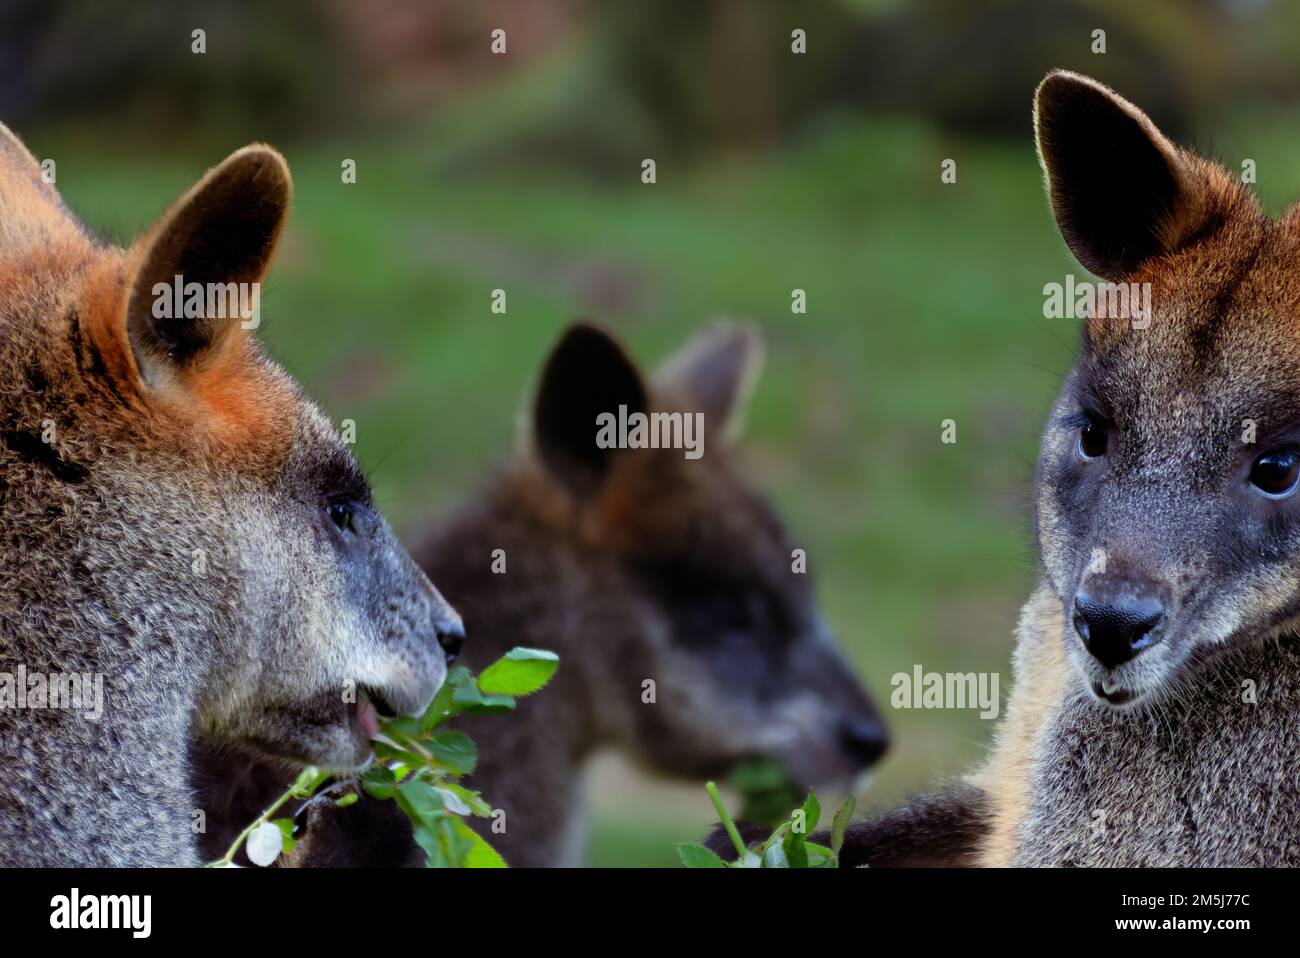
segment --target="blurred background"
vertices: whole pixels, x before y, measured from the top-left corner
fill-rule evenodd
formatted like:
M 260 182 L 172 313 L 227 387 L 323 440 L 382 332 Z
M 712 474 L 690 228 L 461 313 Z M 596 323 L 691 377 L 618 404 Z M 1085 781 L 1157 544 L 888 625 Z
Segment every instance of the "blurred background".
M 769 360 L 750 414 L 746 459 L 806 549 L 825 613 L 893 728 L 893 749 L 879 769 L 868 802 L 887 804 L 979 760 L 994 726 L 973 712 L 889 709 L 890 676 L 913 670 L 1000 672 L 1006 693 L 1015 612 L 1036 581 L 1029 502 L 1038 431 L 1079 334 L 1074 321 L 1043 319 L 1043 285 L 1078 271 L 1051 223 L 1031 140 L 1030 95 L 1047 69 L 1065 66 L 1099 78 L 1145 109 L 1167 133 L 1237 169 L 1254 159 L 1261 199 L 1275 213 L 1300 194 L 1300 4 L 1252 0 L 1042 2 L 1038 0 L 809 0 L 797 6 L 777 0 L 401 0 L 235 3 L 6 0 L 0 6 L 0 118 L 56 166 L 58 188 L 92 228 L 125 245 L 210 165 L 247 141 L 269 141 L 286 153 L 296 180 L 295 212 L 263 299 L 263 332 L 273 353 L 337 419 L 356 419 L 359 454 L 392 521 L 408 537 L 459 502 L 507 451 L 534 372 L 563 325 L 582 315 L 611 325 L 646 364 L 661 358 L 710 317 L 749 316 L 766 331 Z M 714 817 L 702 787 L 651 781 L 612 756 L 592 767 L 590 862 L 601 865 L 675 864 L 672 842 L 697 838 Z M 491 290 L 507 289 L 508 314 L 490 312 Z M 641 160 L 656 159 L 657 184 L 641 184 Z M 791 313 L 792 289 L 807 290 L 807 314 Z M 939 442 L 943 419 L 957 421 L 957 444 Z M 506 55 L 490 52 L 490 32 L 506 30 Z M 806 31 L 807 54 L 791 53 L 793 29 Z M 356 184 L 341 183 L 343 160 L 356 160 Z M 956 183 L 941 183 L 943 160 L 956 160 Z M 206 53 L 192 53 L 194 29 L 204 30 Z

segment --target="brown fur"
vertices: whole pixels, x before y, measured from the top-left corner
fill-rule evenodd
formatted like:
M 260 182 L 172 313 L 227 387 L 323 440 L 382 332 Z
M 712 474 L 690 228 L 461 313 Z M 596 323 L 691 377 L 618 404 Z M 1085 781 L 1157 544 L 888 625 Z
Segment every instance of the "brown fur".
M 876 862 L 903 844 L 921 861 L 987 865 L 1198 866 L 1300 866 L 1300 644 L 1300 516 L 1293 491 L 1267 497 L 1253 477 L 1261 456 L 1297 449 L 1300 430 L 1300 207 L 1271 222 L 1245 187 L 1226 171 L 1171 145 L 1136 107 L 1086 77 L 1056 71 L 1038 87 L 1035 124 L 1051 202 L 1063 237 L 1079 261 L 1109 282 L 1151 285 L 1149 326 L 1097 310 L 1084 324 L 1081 349 L 1043 434 L 1036 501 L 1042 581 L 1021 614 L 1014 660 L 1015 686 L 989 760 L 965 780 L 972 787 L 925 799 L 851 830 L 853 860 Z M 1128 600 L 1147 617 L 1129 655 L 1098 655 L 1089 643 L 1093 628 L 1110 629 Z M 1106 619 L 1095 617 L 1093 591 L 1107 596 Z M 958 823 L 961 835 L 944 834 L 945 822 Z
M 1173 147 L 1135 107 L 1086 78 L 1056 73 L 1039 88 L 1036 126 L 1055 211 L 1064 236 L 1081 260 L 1117 282 L 1150 283 L 1155 312 L 1148 330 L 1098 313 L 1085 322 L 1083 355 L 1053 416 L 1068 415 L 1081 392 L 1086 403 L 1100 398 L 1119 422 L 1106 462 L 1115 482 L 1110 518 L 1099 512 L 1086 533 L 1073 480 L 1061 465 L 1071 433 L 1048 427 L 1040 472 L 1038 530 L 1045 580 L 1024 610 L 1018 635 L 1015 689 L 991 758 L 970 780 L 985 790 L 989 811 L 981 864 L 1280 864 L 1295 860 L 1296 843 L 1249 816 L 1259 772 L 1284 791 L 1294 786 L 1295 736 L 1276 737 L 1296 708 L 1293 676 L 1271 646 L 1271 637 L 1291 630 L 1284 617 L 1300 586 L 1294 562 L 1280 566 L 1217 525 L 1216 509 L 1240 513 L 1231 526 L 1257 521 L 1221 489 L 1235 458 L 1268 450 L 1268 435 L 1290 418 L 1300 364 L 1300 249 L 1296 210 L 1271 223 L 1247 189 L 1219 166 Z M 1080 97 L 1128 114 L 1175 174 L 1176 190 L 1152 213 L 1153 250 L 1131 238 L 1124 259 L 1098 252 L 1099 236 L 1075 230 L 1073 208 L 1093 200 L 1083 176 L 1061 159 L 1074 146 L 1065 124 L 1081 122 L 1070 102 Z M 1090 701 L 1086 680 L 1097 673 L 1065 615 L 1090 549 L 1105 548 L 1112 575 L 1153 569 L 1173 584 L 1172 634 L 1125 667 L 1124 679 L 1148 694 L 1131 716 Z M 1230 678 L 1235 673 L 1270 687 L 1270 701 L 1256 709 L 1242 704 Z M 1108 773 L 1076 755 L 1079 736 L 1106 746 Z M 1261 445 L 1242 447 L 1239 434 L 1246 417 L 1260 421 Z M 1201 793 L 1209 780 L 1236 782 Z M 1099 813 L 1109 818 L 1109 830 L 1094 828 Z
M 794 541 L 748 480 L 734 443 L 746 399 L 757 372 L 758 342 L 752 330 L 722 324 L 698 335 L 652 377 L 644 377 L 601 332 L 577 326 L 561 340 L 542 375 L 529 447 L 469 509 L 435 531 L 413 554 L 461 606 L 474 639 L 466 648 L 466 662 L 478 668 L 517 643 L 555 649 L 563 661 L 553 687 L 525 702 L 510 720 L 487 718 L 462 723 L 481 746 L 482 764 L 471 780 L 507 818 L 506 834 L 487 834 L 513 865 L 569 864 L 579 861 L 583 822 L 581 772 L 586 759 L 600 747 L 615 747 L 652 772 L 691 780 L 721 775 L 742 758 L 765 754 L 779 758 L 799 784 L 844 788 L 884 750 L 884 730 L 872 705 L 831 643 L 815 609 L 809 576 L 791 572 Z M 613 400 L 593 385 L 554 372 L 619 368 L 627 380 L 640 380 L 649 410 L 704 411 L 704 455 L 688 461 L 680 449 L 587 452 L 607 470 L 594 488 L 554 469 L 546 452 L 566 425 L 547 419 L 548 396 L 566 395 L 565 409 L 587 409 L 588 445 L 594 432 L 593 410 L 613 410 Z M 492 548 L 504 548 L 510 564 L 505 576 L 486 573 Z M 657 702 L 642 702 L 643 681 L 655 681 Z M 875 739 L 848 744 L 846 728 Z
M 448 521 L 433 528 L 412 552 L 466 617 L 465 663 L 477 671 L 516 645 L 553 649 L 562 658 L 558 674 L 547 689 L 520 702 L 516 713 L 458 722 L 479 746 L 480 763 L 469 781 L 504 815 L 505 833 L 491 832 L 487 820 L 473 821 L 513 867 L 574 864 L 581 860 L 584 834 L 583 769 L 596 749 L 615 748 L 650 771 L 686 780 L 723 775 L 740 760 L 761 755 L 776 756 L 798 784 L 843 789 L 884 750 L 886 736 L 878 715 L 819 621 L 808 575 L 792 572 L 793 541 L 747 477 L 733 439 L 759 359 L 755 332 L 722 324 L 700 334 L 652 378 L 644 377 L 607 333 L 581 325 L 568 330 L 543 370 L 530 429 L 517 456 Z M 600 451 L 594 447 L 596 411 L 613 410 L 616 397 L 640 397 L 650 409 L 703 411 L 705 419 L 704 455 L 688 461 L 680 449 Z M 363 803 L 372 813 L 316 807 L 308 811 L 309 827 L 295 859 L 301 865 L 371 862 L 384 825 L 407 834 L 408 861 L 419 861 L 406 824 L 381 803 Z M 491 568 L 495 549 L 505 550 L 506 573 L 494 574 Z M 644 681 L 655 682 L 656 701 L 643 702 Z
M 347 689 L 382 697 L 397 711 L 420 711 L 442 681 L 445 665 L 438 634 L 457 631 L 455 616 L 398 545 L 373 506 L 359 468 L 328 422 L 235 320 L 205 316 L 167 320 L 153 317 L 153 286 L 179 273 L 196 282 L 259 282 L 270 262 L 291 195 L 284 159 L 265 146 L 246 147 L 212 170 L 128 251 L 99 243 L 66 211 L 27 150 L 0 126 L 0 582 L 0 673 L 86 673 L 103 681 L 102 716 L 65 708 L 0 708 L 0 864 L 194 864 L 197 860 L 190 752 L 196 741 L 238 744 L 287 762 L 356 768 L 372 754 Z M 347 502 L 350 526 L 330 519 L 335 502 Z

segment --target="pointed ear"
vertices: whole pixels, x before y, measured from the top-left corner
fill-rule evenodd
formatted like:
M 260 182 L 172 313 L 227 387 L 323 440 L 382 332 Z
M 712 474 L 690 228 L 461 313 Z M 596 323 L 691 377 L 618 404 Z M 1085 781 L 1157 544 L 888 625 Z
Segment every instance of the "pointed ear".
M 179 280 L 182 288 L 196 282 L 206 290 L 213 284 L 260 284 L 272 257 L 290 204 L 292 188 L 288 167 L 278 151 L 258 144 L 238 150 L 209 172 L 167 211 L 157 226 L 140 243 L 142 249 L 128 302 L 126 322 L 130 342 L 145 382 L 156 387 L 218 355 L 231 342 L 246 334 L 243 319 L 225 298 L 213 316 L 207 296 L 197 315 L 187 315 L 182 303 L 172 302 L 169 309 L 158 310 L 159 296 L 170 296 Z
M 80 226 L 63 204 L 54 186 L 43 177 L 41 165 L 13 132 L 0 123 L 0 254 L 12 254 L 70 231 L 80 232 Z
M 597 447 L 597 417 L 604 412 L 617 415 L 621 404 L 630 413 L 647 411 L 647 392 L 637 368 L 611 336 L 593 325 L 577 324 L 570 327 L 553 350 L 544 367 L 533 412 L 534 443 L 547 470 L 575 494 L 584 497 L 594 493 L 609 471 L 610 463 L 617 450 Z
M 755 325 L 724 322 L 715 323 L 696 335 L 681 349 L 661 365 L 654 378 L 656 384 L 689 403 L 692 411 L 703 412 L 710 429 L 721 436 L 734 441 L 742 430 L 745 407 L 762 366 L 763 344 L 761 335 Z
M 1142 111 L 1098 82 L 1067 71 L 1054 71 L 1043 80 L 1035 94 L 1034 119 L 1038 153 L 1046 175 L 1054 214 L 1064 240 L 1082 265 L 1098 276 L 1113 281 L 1130 273 L 1146 259 L 1178 249 L 1206 222 L 1208 198 L 1188 156 L 1171 144 Z

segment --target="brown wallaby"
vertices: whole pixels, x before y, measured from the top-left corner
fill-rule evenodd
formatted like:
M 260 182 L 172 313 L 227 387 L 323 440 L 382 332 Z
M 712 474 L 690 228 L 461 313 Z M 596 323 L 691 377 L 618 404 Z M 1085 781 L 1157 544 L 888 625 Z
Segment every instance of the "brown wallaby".
M 428 535 L 412 552 L 463 614 L 470 637 L 465 660 L 476 671 L 518 644 L 555 650 L 562 662 L 550 687 L 520 702 L 516 713 L 458 722 L 479 745 L 480 763 L 470 781 L 499 812 L 504 831 L 493 831 L 489 820 L 473 821 L 511 866 L 550 866 L 580 862 L 583 816 L 582 769 L 599 746 L 615 746 L 652 771 L 688 780 L 720 775 L 747 757 L 775 756 L 799 784 L 843 788 L 883 753 L 887 738 L 877 712 L 835 647 L 814 606 L 811 584 L 788 533 L 748 480 L 733 448 L 745 399 L 759 367 L 760 341 L 751 328 L 721 324 L 700 334 L 647 381 L 610 335 L 588 324 L 568 329 L 544 366 L 523 449 L 468 505 Z M 380 863 L 398 847 L 391 836 L 404 830 L 412 864 L 421 860 L 408 826 L 382 802 L 362 802 L 340 810 L 327 801 L 307 809 L 310 826 L 295 858 L 302 864 Z M 684 448 L 603 448 L 597 442 L 598 420 L 620 411 L 703 416 L 702 455 L 693 459 Z
M 0 125 L 0 583 L 0 865 L 196 865 L 202 819 L 189 781 L 194 742 L 234 742 L 289 761 L 351 770 L 369 761 L 377 708 L 413 714 L 424 709 L 446 675 L 442 640 L 458 644 L 458 618 L 399 545 L 378 513 L 348 447 L 284 372 L 261 354 L 249 333 L 257 315 L 233 306 L 254 299 L 281 232 L 291 195 L 290 173 L 280 155 L 264 145 L 242 148 L 209 172 L 128 251 L 95 240 L 68 212 L 33 156 Z
M 775 756 L 800 786 L 843 787 L 882 755 L 888 739 L 877 712 L 831 641 L 789 534 L 748 480 L 733 448 L 748 392 L 757 375 L 761 349 L 756 332 L 743 326 L 718 325 L 696 336 L 648 382 L 607 333 L 581 324 L 568 330 L 544 366 L 533 411 L 532 446 L 466 509 L 411 551 L 430 576 L 443 576 L 449 600 L 461 607 L 473 639 L 465 660 L 473 668 L 487 664 L 516 644 L 554 649 L 562 662 L 551 688 L 520 703 L 518 715 L 464 720 L 461 727 L 480 744 L 481 762 L 472 782 L 505 817 L 505 834 L 484 833 L 512 865 L 570 864 L 580 860 L 582 763 L 600 745 L 614 745 L 652 771 L 688 780 L 720 775 L 744 758 Z M 693 460 L 682 448 L 604 449 L 593 441 L 599 416 L 625 407 L 634 412 L 702 413 L 702 456 Z M 494 549 L 506 564 L 499 575 L 491 568 Z
M 1099 297 L 1085 323 L 1079 357 L 1066 379 L 1043 436 L 1036 497 L 1042 581 L 1021 614 L 1014 660 L 1015 686 L 989 762 L 958 785 L 851 829 L 842 863 L 1153 866 L 1300 866 L 1300 496 L 1300 207 L 1271 221 L 1245 187 L 1221 167 L 1172 145 L 1136 107 L 1092 79 L 1055 71 L 1038 88 L 1034 107 L 1037 143 L 1057 224 L 1078 261 L 1107 282 L 1141 290 L 1151 309 L 1118 317 Z

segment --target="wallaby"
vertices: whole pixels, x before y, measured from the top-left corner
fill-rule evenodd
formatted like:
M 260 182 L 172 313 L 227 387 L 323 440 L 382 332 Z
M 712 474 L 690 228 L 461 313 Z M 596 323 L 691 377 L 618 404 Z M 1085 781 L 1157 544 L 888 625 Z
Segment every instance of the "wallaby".
M 562 660 L 552 687 L 520 703 L 518 716 L 465 719 L 461 727 L 481 745 L 481 763 L 471 781 L 506 816 L 504 834 L 483 833 L 513 866 L 572 864 L 580 861 L 582 764 L 601 745 L 615 746 L 651 771 L 688 780 L 722 775 L 742 759 L 766 754 L 779 760 L 799 785 L 844 789 L 886 749 L 887 735 L 877 711 L 830 638 L 816 609 L 809 575 L 781 521 L 748 480 L 735 452 L 744 406 L 760 366 L 761 342 L 751 327 L 721 324 L 700 332 L 647 381 L 616 342 L 597 327 L 577 324 L 564 335 L 544 366 L 533 410 L 532 447 L 467 509 L 411 550 L 416 559 L 462 611 L 475 640 L 465 659 L 472 668 L 487 664 L 516 644 L 554 649 Z M 702 456 L 693 460 L 681 448 L 607 449 L 595 443 L 598 416 L 627 411 L 702 414 Z M 494 574 L 491 559 L 499 548 L 505 573 Z
M 1122 318 L 1099 306 L 1085 322 L 1081 348 L 1044 432 L 1037 481 L 1037 536 L 1043 580 L 1021 614 L 1014 660 L 1014 690 L 988 762 L 956 786 L 850 829 L 842 864 L 1092 865 L 1097 866 L 1300 866 L 1300 527 L 1300 410 L 1300 207 L 1270 221 L 1248 190 L 1224 169 L 1172 145 L 1139 109 L 1090 78 L 1054 71 L 1039 86 L 1034 104 L 1037 142 L 1057 223 L 1071 251 L 1086 268 L 1112 284 L 1150 284 L 1150 313 Z
M 239 743 L 291 762 L 354 770 L 369 761 L 379 711 L 419 713 L 446 676 L 444 643 L 455 649 L 462 629 L 454 612 L 405 553 L 378 513 L 350 449 L 284 372 L 262 355 L 249 332 L 257 316 L 235 305 L 241 291 L 260 283 L 277 243 L 292 195 L 289 171 L 280 154 L 262 145 L 243 148 L 210 171 L 127 251 L 97 241 L 72 217 L 26 147 L 0 125 L 0 582 L 0 865 L 194 865 L 203 818 L 190 785 L 192 746 L 198 741 Z M 166 297 L 192 283 L 201 295 L 168 304 Z
M 873 705 L 834 645 L 815 608 L 810 578 L 781 522 L 748 481 L 734 451 L 745 400 L 759 368 L 761 345 L 755 330 L 722 323 L 699 334 L 647 381 L 613 338 L 594 326 L 579 323 L 566 332 L 545 363 L 522 450 L 468 505 L 411 551 L 464 616 L 471 636 L 466 663 L 477 671 L 517 644 L 555 650 L 562 661 L 552 685 L 519 703 L 517 713 L 458 722 L 479 745 L 480 764 L 469 780 L 503 816 L 504 832 L 494 832 L 488 819 L 472 821 L 512 866 L 554 866 L 580 863 L 583 832 L 582 769 L 600 746 L 616 747 L 653 772 L 690 780 L 722 775 L 744 758 L 774 756 L 799 784 L 845 788 L 886 749 L 887 733 Z M 340 810 L 327 800 L 308 808 L 298 864 L 379 864 L 397 845 L 383 823 L 387 802 L 358 803 Z M 598 416 L 626 411 L 703 414 L 703 455 L 690 459 L 682 448 L 602 448 L 597 444 Z M 408 837 L 410 864 L 421 859 L 399 814 L 388 824 Z

